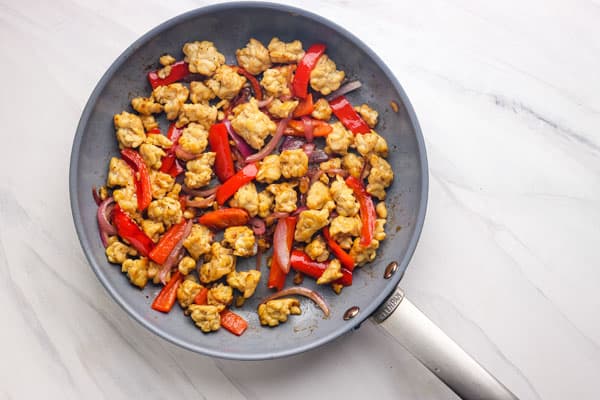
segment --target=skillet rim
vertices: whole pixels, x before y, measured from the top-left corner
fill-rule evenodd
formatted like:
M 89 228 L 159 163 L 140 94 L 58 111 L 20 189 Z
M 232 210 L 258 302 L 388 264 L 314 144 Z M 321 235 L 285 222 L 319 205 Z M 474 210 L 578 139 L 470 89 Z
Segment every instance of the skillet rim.
M 76 130 L 71 151 L 69 171 L 69 193 L 72 216 L 78 238 L 88 263 L 107 292 L 127 314 L 151 332 L 182 348 L 201 354 L 224 359 L 253 361 L 280 358 L 302 353 L 321 346 L 356 328 L 376 311 L 379 306 L 385 302 L 399 283 L 414 253 L 423 228 L 428 200 L 428 165 L 424 139 L 415 112 L 409 99 L 404 90 L 390 69 L 368 46 L 348 30 L 325 18 L 313 13 L 296 7 L 268 2 L 242 2 L 238 1 L 207 6 L 188 11 L 165 21 L 148 31 L 126 48 L 110 66 L 96 85 L 84 108 Z M 85 233 L 77 194 L 79 190 L 77 179 L 80 149 L 83 135 L 94 107 L 100 95 L 115 73 L 129 58 L 135 51 L 162 32 L 182 22 L 200 15 L 229 10 L 234 8 L 248 8 L 274 10 L 299 15 L 326 26 L 347 39 L 367 54 L 383 71 L 392 84 L 406 110 L 417 141 L 421 178 L 420 199 L 412 236 L 402 259 L 398 261 L 401 271 L 390 278 L 385 288 L 354 319 L 347 321 L 339 320 L 339 328 L 306 344 L 279 351 L 259 354 L 250 354 L 211 350 L 191 344 L 148 323 L 131 307 L 99 272 L 101 267 L 92 256 L 91 243 Z

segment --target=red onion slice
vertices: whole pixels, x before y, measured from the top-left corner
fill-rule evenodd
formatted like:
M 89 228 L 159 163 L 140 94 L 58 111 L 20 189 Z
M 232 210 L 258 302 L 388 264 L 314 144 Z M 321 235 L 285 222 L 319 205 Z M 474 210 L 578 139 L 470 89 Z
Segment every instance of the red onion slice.
M 101 206 L 100 205 L 102 201 L 99 194 L 96 186 L 92 186 L 92 192 L 93 198 L 97 206 Z
M 306 206 L 307 194 L 308 193 L 302 193 L 301 195 L 300 193 L 299 204 L 298 208 L 294 211 L 293 216 L 297 215 L 298 209 Z
M 99 230 L 99 232 L 102 244 L 103 244 L 104 248 L 107 248 L 108 246 L 108 240 L 109 238 L 105 231 Z
M 280 146 L 279 147 L 279 152 L 282 152 L 286 150 L 293 150 L 298 149 L 303 147 L 306 143 L 304 139 L 292 136 L 285 136 Z
M 108 246 L 108 237 L 112 235 L 116 235 L 117 231 L 115 227 L 111 224 L 109 215 L 110 215 L 114 206 L 114 200 L 111 196 L 100 203 L 97 212 L 97 220 L 99 228 L 100 237 L 105 248 Z
M 266 231 L 266 226 L 265 222 L 261 219 L 257 217 L 252 217 L 249 221 L 251 228 L 256 235 L 263 235 Z
M 215 186 L 211 188 L 202 190 L 192 189 L 188 187 L 185 185 L 182 186 L 182 191 L 187 194 L 192 196 L 201 197 L 207 197 L 211 195 L 216 193 L 216 192 L 220 186 L 220 185 Z
M 320 169 L 315 169 L 317 170 L 309 170 L 309 174 L 310 178 L 309 187 L 313 184 L 318 180 L 319 180 L 322 175 L 324 172 L 324 171 Z
M 329 307 L 321 295 L 314 291 L 304 287 L 296 286 L 294 287 L 286 288 L 271 295 L 264 299 L 260 304 L 263 304 L 271 300 L 291 295 L 298 295 L 306 297 L 310 299 L 316 303 L 323 312 L 326 318 L 330 315 L 330 311 Z
M 200 156 L 199 154 L 197 155 L 184 150 L 178 145 L 175 146 L 175 151 L 176 157 L 182 160 L 186 161 L 190 161 Z
M 261 269 L 262 258 L 263 248 L 260 246 L 258 246 L 256 257 L 256 262 L 255 269 L 258 271 L 262 270 Z
M 202 81 L 206 78 L 203 75 L 195 73 L 191 73 L 181 79 L 181 82 L 189 83 L 193 81 Z
M 302 212 L 308 210 L 308 207 L 304 205 L 299 207 L 290 215 L 295 216 L 299 215 Z
M 360 179 L 361 181 L 364 180 L 369 176 L 371 168 L 369 163 L 367 162 L 365 162 L 363 166 L 363 168 L 360 175 Z
M 163 284 L 166 284 L 166 278 L 168 273 L 171 269 L 177 262 L 181 252 L 183 245 L 184 241 L 187 237 L 190 234 L 193 222 L 192 220 L 188 220 L 185 226 L 185 228 L 181 239 L 175 246 L 165 262 L 161 267 L 159 274 L 159 278 Z
M 312 143 L 314 139 L 314 128 L 311 117 L 306 116 L 302 116 L 301 119 L 303 123 L 304 129 L 304 135 L 308 143 Z
M 272 223 L 279 219 L 288 217 L 291 213 L 281 212 L 273 212 L 266 217 L 265 220 L 266 225 L 272 226 L 271 225 Z
M 229 109 L 232 110 L 237 106 L 244 103 L 248 102 L 250 98 L 251 94 L 250 88 L 248 87 L 244 87 L 238 94 L 230 103 L 230 105 Z
M 269 216 L 275 219 L 284 218 L 288 217 L 290 214 L 286 212 L 274 212 L 269 215 Z
M 360 81 L 356 80 L 357 81 L 352 81 L 345 84 L 337 90 L 332 93 L 326 97 L 326 101 L 331 101 L 338 97 L 342 95 L 344 95 L 361 87 L 362 85 Z
M 310 157 L 315 149 L 316 145 L 313 143 L 310 142 L 303 145 L 302 148 L 309 158 L 310 160 Z
M 254 150 L 250 147 L 244 139 L 235 132 L 233 128 L 229 119 L 225 118 L 223 121 L 224 124 L 230 137 L 234 142 L 241 155 L 246 158 L 253 154 Z
M 276 132 L 267 145 L 266 145 L 258 152 L 246 158 L 246 163 L 256 162 L 261 160 L 272 152 L 277 146 L 279 142 L 282 137 L 286 127 L 291 118 L 292 117 L 288 117 L 279 121 Z
M 185 201 L 186 206 L 197 208 L 205 208 L 210 207 L 213 203 L 217 194 L 214 193 L 201 200 L 191 200 L 188 195 L 187 197 L 186 195 L 186 203 Z
M 289 68 L 286 76 L 287 86 L 289 88 L 290 94 L 288 95 L 281 96 L 280 99 L 282 102 L 287 101 L 293 98 L 294 96 L 292 95 L 294 92 L 293 84 L 294 74 L 291 68 Z
M 324 162 L 329 160 L 329 155 L 319 148 L 313 150 L 309 156 L 309 163 L 319 163 Z
M 289 272 L 290 266 L 290 250 L 288 247 L 288 235 L 294 232 L 288 232 L 287 225 L 284 219 L 282 218 L 278 220 L 278 222 L 274 234 L 273 241 L 274 255 L 282 271 L 286 274 Z
M 275 97 L 271 96 L 261 101 L 257 101 L 257 104 L 259 108 L 263 108 L 268 106 L 269 105 L 273 102 L 274 98 Z

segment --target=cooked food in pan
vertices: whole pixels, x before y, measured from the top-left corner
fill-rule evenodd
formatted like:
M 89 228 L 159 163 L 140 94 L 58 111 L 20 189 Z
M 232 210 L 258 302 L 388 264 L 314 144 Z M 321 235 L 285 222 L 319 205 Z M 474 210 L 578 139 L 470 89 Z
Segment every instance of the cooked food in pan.
M 360 81 L 344 82 L 346 75 L 327 54 L 325 44 L 312 44 L 307 50 L 298 39 L 287 43 L 275 37 L 266 45 L 253 38 L 235 53 L 237 65 L 227 65 L 225 57 L 211 41 L 186 42 L 178 58 L 166 53 L 159 58 L 161 68 L 146 75 L 152 90 L 131 100 L 131 108 L 113 116 L 120 154 L 110 159 L 106 184 L 93 192 L 98 205 L 98 225 L 108 261 L 120 265 L 132 285 L 143 288 L 148 284 L 163 285 L 151 308 L 169 313 L 176 301 L 202 333 L 224 328 L 240 336 L 249 324 L 233 310 L 254 294 L 263 274 L 268 274 L 267 286 L 278 291 L 261 302 L 257 310 L 260 324 L 273 327 L 302 312 L 294 295 L 310 297 L 328 316 L 329 308 L 319 293 L 300 286 L 305 277 L 340 294 L 343 288 L 351 285 L 356 268 L 375 260 L 380 242 L 386 238 L 386 190 L 393 182 L 386 140 L 375 131 L 379 113 L 367 104 L 353 106 L 344 95 L 360 88 Z M 235 260 L 256 257 L 256 269 L 240 270 Z

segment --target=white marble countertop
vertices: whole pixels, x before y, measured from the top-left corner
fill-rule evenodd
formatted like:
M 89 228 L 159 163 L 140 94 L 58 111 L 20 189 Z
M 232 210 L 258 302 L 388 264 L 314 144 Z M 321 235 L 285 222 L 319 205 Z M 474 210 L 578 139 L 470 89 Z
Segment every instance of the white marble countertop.
M 297 0 L 289 2 L 330 18 L 358 35 L 388 63 L 410 96 L 424 132 L 430 164 L 430 201 L 424 231 L 412 262 L 401 284 L 408 296 L 442 328 L 522 399 L 600 399 L 600 255 L 600 5 L 597 0 L 557 1 L 542 0 L 481 2 L 476 0 L 337 1 Z M 295 357 L 267 362 L 233 362 L 213 359 L 185 351 L 156 337 L 137 324 L 110 298 L 88 266 L 76 238 L 69 206 L 67 173 L 72 140 L 82 107 L 103 72 L 132 41 L 155 25 L 182 12 L 207 4 L 203 1 L 37 1 L 0 2 L 0 29 L 2 92 L 0 102 L 4 123 L 0 164 L 0 296 L 4 321 L 0 330 L 0 399 L 61 398 L 154 398 L 261 399 L 350 398 L 451 399 L 456 397 L 383 331 L 371 323 L 329 345 Z

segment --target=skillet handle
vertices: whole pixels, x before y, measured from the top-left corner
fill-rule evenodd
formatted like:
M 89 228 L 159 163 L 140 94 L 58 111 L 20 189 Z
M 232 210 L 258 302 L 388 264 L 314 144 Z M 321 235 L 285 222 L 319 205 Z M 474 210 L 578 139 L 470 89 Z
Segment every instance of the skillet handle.
M 461 398 L 467 400 L 514 400 L 518 398 L 462 349 L 427 317 L 412 303 L 405 298 L 401 289 L 397 289 L 373 315 L 373 319 L 391 334 L 394 338 Z

